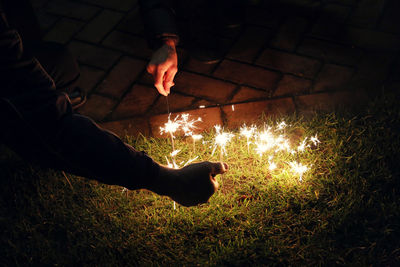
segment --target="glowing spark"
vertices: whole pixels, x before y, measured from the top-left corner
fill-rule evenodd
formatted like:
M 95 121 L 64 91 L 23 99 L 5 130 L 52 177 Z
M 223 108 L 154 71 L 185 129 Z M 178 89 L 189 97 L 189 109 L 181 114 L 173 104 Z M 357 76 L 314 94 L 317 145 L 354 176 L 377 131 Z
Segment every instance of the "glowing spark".
M 171 157 L 175 157 L 181 150 L 175 150 L 170 153 Z
M 200 105 L 199 108 L 205 108 L 205 105 Z
M 273 162 L 269 162 L 269 170 L 272 171 L 276 169 L 277 167 L 277 165 Z
M 212 154 L 214 153 L 217 146 L 221 147 L 220 148 L 220 155 L 221 161 L 224 154 L 226 154 L 225 146 L 231 139 L 234 135 L 228 132 L 223 132 L 220 125 L 215 125 L 216 135 L 214 142 L 214 148 Z
M 320 141 L 317 136 L 317 133 L 315 136 L 310 138 L 311 143 L 312 142 L 314 146 L 317 146 L 320 142 Z
M 275 138 L 270 131 L 270 128 L 267 129 L 260 133 L 258 133 L 256 144 L 256 152 L 261 156 L 267 151 L 272 149 L 275 145 Z
M 161 134 L 165 133 L 169 133 L 173 135 L 173 133 L 174 133 L 178 130 L 180 126 L 180 122 L 178 120 L 179 116 L 175 117 L 175 119 L 173 120 L 170 119 L 170 115 L 168 118 L 168 122 L 164 124 L 164 127 L 160 127 L 160 132 Z
M 231 106 L 233 112 L 234 111 L 235 111 L 234 105 Z
M 287 125 L 283 120 L 282 122 L 278 124 L 277 128 L 278 130 L 282 130 L 287 127 Z
M 289 163 L 289 164 L 291 168 L 292 172 L 297 173 L 295 174 L 299 175 L 299 181 L 302 181 L 302 177 L 305 172 L 309 169 L 307 166 L 297 162 L 293 161 Z
M 196 134 L 191 136 L 194 141 L 198 141 L 198 140 L 202 139 L 203 136 L 199 134 Z
M 256 129 L 255 126 L 249 127 L 249 128 L 244 124 L 240 129 L 240 134 L 246 137 L 247 141 L 247 150 L 249 154 L 249 144 L 250 144 L 249 140 L 254 134 Z
M 190 164 L 198 158 L 198 156 L 195 156 L 197 157 L 188 160 L 183 166 L 186 166 Z
M 307 146 L 307 136 L 297 148 L 298 151 L 303 152 Z

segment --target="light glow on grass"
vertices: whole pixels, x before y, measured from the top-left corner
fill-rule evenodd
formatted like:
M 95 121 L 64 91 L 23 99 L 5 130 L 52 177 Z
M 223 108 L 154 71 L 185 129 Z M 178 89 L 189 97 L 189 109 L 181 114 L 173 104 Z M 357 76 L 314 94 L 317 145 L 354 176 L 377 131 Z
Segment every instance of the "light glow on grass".
M 247 156 L 251 158 L 254 154 L 259 156 L 253 158 L 253 161 L 257 161 L 267 166 L 268 171 L 273 174 L 279 175 L 284 173 L 294 175 L 302 183 L 304 174 L 311 170 L 311 164 L 306 164 L 307 153 L 312 153 L 312 148 L 316 148 L 321 143 L 317 135 L 303 137 L 301 141 L 292 141 L 288 134 L 291 126 L 284 121 L 278 123 L 274 123 L 260 127 L 253 125 L 249 127 L 245 124 L 240 128 L 238 133 L 227 132 L 219 125 L 214 125 L 215 133 L 210 133 L 211 141 L 203 141 L 203 145 L 211 142 L 212 146 L 208 148 L 203 146 L 203 150 L 211 149 L 210 157 L 204 160 L 214 160 L 215 151 L 219 148 L 219 160 L 223 161 L 225 156 L 231 153 L 239 153 L 237 147 L 244 143 L 239 141 L 240 137 L 246 138 Z M 200 117 L 196 119 L 190 119 L 188 114 L 177 115 L 172 121 L 169 115 L 168 122 L 161 128 L 161 134 L 170 134 L 172 145 L 172 152 L 168 155 L 172 158 L 170 162 L 167 158 L 167 164 L 175 169 L 190 163 L 199 158 L 199 155 L 195 156 L 196 152 L 195 142 L 203 138 L 202 134 L 194 134 L 193 130 L 197 128 L 196 125 L 203 121 Z M 175 134 L 180 131 L 187 137 L 191 137 L 193 143 L 193 147 L 189 160 L 183 158 L 178 165 L 176 162 L 176 156 L 182 151 L 179 149 L 175 150 L 174 144 Z M 263 157 L 268 157 L 265 161 Z M 236 150 L 236 152 L 232 152 L 231 150 Z

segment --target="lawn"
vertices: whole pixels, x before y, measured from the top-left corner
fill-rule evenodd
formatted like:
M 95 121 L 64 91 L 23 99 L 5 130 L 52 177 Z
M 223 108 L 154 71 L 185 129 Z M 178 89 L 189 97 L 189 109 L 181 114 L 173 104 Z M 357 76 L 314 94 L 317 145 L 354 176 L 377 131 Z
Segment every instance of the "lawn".
M 307 145 L 303 151 L 295 154 L 283 151 L 266 152 L 262 155 L 256 153 L 254 142 L 247 147 L 247 140 L 236 130 L 231 130 L 235 135 L 227 145 L 223 160 L 230 165 L 229 172 L 219 177 L 220 189 L 207 204 L 189 208 L 176 205 L 169 199 L 146 191 L 126 191 L 121 187 L 103 185 L 87 179 L 40 168 L 25 163 L 3 146 L 0 156 L 1 185 L 0 216 L 1 240 L 0 265 L 10 266 L 43 265 L 84 265 L 107 266 L 151 265 L 172 266 L 215 265 L 244 266 L 263 265 L 280 266 L 355 265 L 359 266 L 374 265 L 394 266 L 400 263 L 400 137 L 400 108 L 394 97 L 379 97 L 357 114 L 344 112 L 314 115 L 306 119 L 294 116 L 282 118 L 262 119 L 259 124 L 261 128 L 272 127 L 276 133 L 277 124 L 284 120 L 288 126 L 282 131 L 295 149 L 307 137 L 318 135 L 320 143 Z M 209 131 L 194 147 L 191 138 L 177 137 L 173 145 L 182 151 L 175 157 L 178 163 L 197 155 L 199 160 L 219 161 L 221 157 L 219 148 L 212 154 L 215 131 Z M 171 151 L 171 140 L 127 136 L 125 140 L 163 164 Z M 310 167 L 301 177 L 289 168 L 290 161 L 300 162 Z M 276 170 L 269 167 L 272 159 L 277 166 Z

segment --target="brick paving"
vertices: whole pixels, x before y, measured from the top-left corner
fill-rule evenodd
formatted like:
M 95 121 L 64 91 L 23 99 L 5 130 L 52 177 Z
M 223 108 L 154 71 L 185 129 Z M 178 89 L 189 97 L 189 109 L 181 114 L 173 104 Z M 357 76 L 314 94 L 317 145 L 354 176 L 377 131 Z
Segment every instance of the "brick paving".
M 168 98 L 170 111 L 174 114 L 189 113 L 203 118 L 203 129 L 211 128 L 214 124 L 223 124 L 227 127 L 237 127 L 244 122 L 252 123 L 263 114 L 267 116 L 277 116 L 294 113 L 304 115 L 312 114 L 316 111 L 328 112 L 341 107 L 350 108 L 367 102 L 380 89 L 398 91 L 400 84 L 400 0 L 374 0 L 253 0 L 248 2 L 244 12 L 245 19 L 241 27 L 221 32 L 220 40 L 225 48 L 225 57 L 215 64 L 205 64 L 192 57 L 184 47 L 178 47 L 179 69 L 171 94 Z M 45 40 L 66 44 L 76 56 L 81 66 L 80 86 L 88 92 L 88 102 L 78 112 L 89 116 L 106 128 L 120 134 L 130 134 L 159 135 L 159 127 L 168 119 L 166 99 L 153 88 L 151 76 L 146 73 L 146 65 L 152 52 L 148 47 L 136 0 L 31 0 L 45 35 Z

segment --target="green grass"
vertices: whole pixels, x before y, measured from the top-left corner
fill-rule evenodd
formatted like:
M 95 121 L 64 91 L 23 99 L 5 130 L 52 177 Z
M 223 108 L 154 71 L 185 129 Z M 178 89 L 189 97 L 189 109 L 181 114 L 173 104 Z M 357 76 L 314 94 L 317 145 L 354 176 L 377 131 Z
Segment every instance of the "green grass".
M 266 155 L 262 160 L 254 152 L 247 153 L 246 139 L 235 137 L 223 159 L 231 166 L 229 172 L 218 178 L 221 187 L 208 204 L 189 208 L 178 206 L 174 211 L 172 200 L 146 191 L 123 192 L 121 187 L 104 185 L 82 178 L 68 175 L 72 188 L 61 173 L 32 166 L 23 162 L 6 149 L 2 149 L 0 163 L 1 169 L 0 226 L 2 233 L 0 243 L 0 265 L 94 265 L 98 266 L 149 265 L 235 265 L 311 266 L 324 265 L 395 265 L 400 263 L 400 166 L 400 107 L 391 98 L 380 98 L 371 103 L 366 110 L 357 114 L 317 114 L 308 120 L 292 117 L 284 118 L 290 126 L 286 131 L 292 143 L 298 143 L 303 137 L 318 134 L 321 144 L 294 158 L 286 153 L 276 154 L 276 160 L 284 170 L 287 161 L 295 159 L 312 166 L 304 175 L 302 182 L 289 171 L 268 171 Z M 125 137 L 136 149 L 144 150 L 158 161 L 165 163 L 165 157 L 171 150 L 170 139 L 139 138 Z M 200 160 L 219 161 L 219 153 L 211 154 L 210 143 L 196 142 L 196 153 Z M 178 137 L 175 146 L 183 151 L 178 156 L 181 160 L 188 159 L 193 148 L 190 140 Z M 204 140 L 212 142 L 213 132 L 206 134 Z M 268 125 L 275 123 L 267 120 Z

